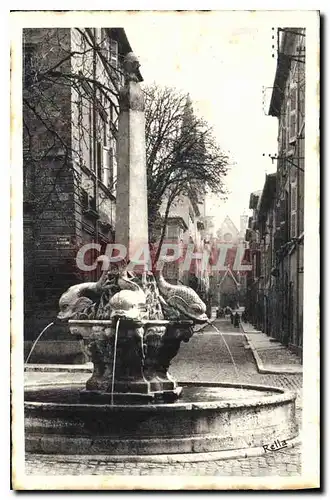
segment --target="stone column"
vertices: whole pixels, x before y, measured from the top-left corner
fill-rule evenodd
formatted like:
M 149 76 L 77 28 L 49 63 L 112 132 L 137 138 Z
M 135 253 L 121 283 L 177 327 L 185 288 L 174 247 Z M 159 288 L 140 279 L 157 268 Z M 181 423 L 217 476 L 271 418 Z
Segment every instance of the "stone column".
M 139 67 L 139 62 L 132 52 L 125 57 L 124 67 L 126 78 L 125 86 L 120 91 L 119 103 L 120 107 L 118 134 L 119 140 L 118 148 L 119 158 L 117 180 L 116 223 L 115 231 L 116 235 L 116 243 L 124 244 L 127 249 L 127 259 L 133 261 L 140 258 L 139 250 L 148 249 L 148 222 L 147 199 L 146 155 L 145 136 L 144 96 L 138 81 L 137 71 Z

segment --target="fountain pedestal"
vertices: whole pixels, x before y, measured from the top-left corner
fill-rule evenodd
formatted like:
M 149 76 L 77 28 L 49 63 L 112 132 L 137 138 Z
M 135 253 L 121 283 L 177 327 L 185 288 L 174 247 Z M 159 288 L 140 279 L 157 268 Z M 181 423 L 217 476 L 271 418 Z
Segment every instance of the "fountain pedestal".
M 117 320 L 69 320 L 71 333 L 82 335 L 87 351 L 94 365 L 92 377 L 86 383 L 86 389 L 81 392 L 81 400 L 85 403 L 109 403 L 110 401 L 124 403 L 162 401 L 167 402 L 176 401 L 182 390 L 168 372 L 171 361 L 178 352 L 181 342 L 187 342 L 193 334 L 193 321 L 143 320 L 120 319 L 116 338 Z

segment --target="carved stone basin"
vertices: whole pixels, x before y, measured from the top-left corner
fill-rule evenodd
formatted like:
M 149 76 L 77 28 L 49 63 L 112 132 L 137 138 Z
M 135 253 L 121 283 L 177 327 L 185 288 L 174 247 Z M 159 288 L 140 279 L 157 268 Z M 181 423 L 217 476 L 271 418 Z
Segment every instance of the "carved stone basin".
M 121 404 L 110 405 L 110 400 L 101 404 L 81 404 L 81 393 L 84 387 L 81 382 L 76 384 L 63 384 L 57 383 L 42 386 L 27 386 L 25 393 L 25 417 L 26 451 L 37 453 L 75 454 L 123 456 L 200 453 L 243 449 L 247 451 L 270 444 L 277 440 L 287 443 L 298 435 L 295 413 L 295 394 L 274 387 L 231 384 L 199 383 L 180 383 L 182 391 L 179 401 L 173 403 Z

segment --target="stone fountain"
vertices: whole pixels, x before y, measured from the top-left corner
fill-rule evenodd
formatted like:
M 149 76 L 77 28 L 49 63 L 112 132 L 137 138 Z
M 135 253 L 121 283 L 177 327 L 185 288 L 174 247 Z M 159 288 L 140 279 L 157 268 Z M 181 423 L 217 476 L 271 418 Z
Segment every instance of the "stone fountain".
M 148 256 L 147 191 L 145 145 L 144 100 L 136 75 L 139 63 L 133 54 L 128 54 L 125 62 L 126 82 L 120 93 L 119 138 L 119 156 L 116 219 L 116 243 L 127 249 L 126 260 L 117 265 L 107 266 L 98 282 L 75 285 L 65 292 L 60 299 L 59 320 L 68 321 L 71 333 L 82 337 L 93 365 L 93 372 L 85 383 L 54 383 L 42 386 L 28 385 L 25 392 L 26 440 L 26 451 L 42 453 L 128 455 L 143 455 L 192 453 L 253 448 L 259 447 L 279 437 L 289 441 L 297 435 L 295 415 L 295 395 L 278 388 L 237 384 L 226 384 L 177 382 L 169 373 L 170 364 L 183 342 L 188 342 L 194 332 L 194 325 L 208 321 L 205 305 L 194 291 L 187 286 L 167 284 L 160 269 L 152 271 L 148 257 L 141 261 L 141 248 Z

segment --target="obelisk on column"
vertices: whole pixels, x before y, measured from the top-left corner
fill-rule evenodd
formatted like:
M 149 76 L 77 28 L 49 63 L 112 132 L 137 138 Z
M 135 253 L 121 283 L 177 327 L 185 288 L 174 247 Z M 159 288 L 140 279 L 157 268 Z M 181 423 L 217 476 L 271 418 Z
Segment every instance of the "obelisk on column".
M 143 257 L 144 250 L 148 248 L 148 222 L 147 189 L 146 159 L 144 97 L 139 82 L 138 74 L 139 62 L 134 53 L 128 53 L 125 58 L 124 64 L 125 78 L 125 85 L 120 89 L 119 104 L 120 109 L 118 131 L 118 160 L 117 183 L 116 216 L 115 238 L 117 243 L 124 245 L 127 250 L 127 260 L 134 261 Z

